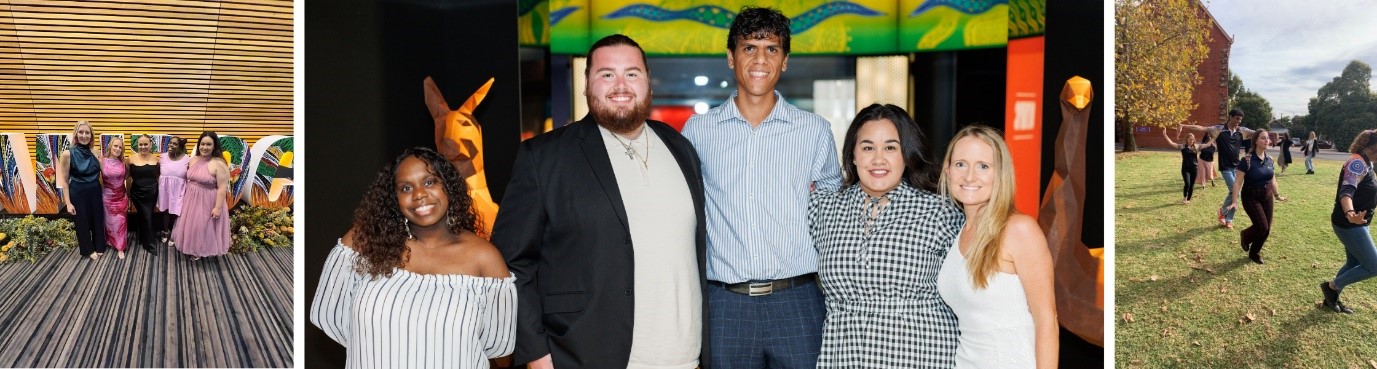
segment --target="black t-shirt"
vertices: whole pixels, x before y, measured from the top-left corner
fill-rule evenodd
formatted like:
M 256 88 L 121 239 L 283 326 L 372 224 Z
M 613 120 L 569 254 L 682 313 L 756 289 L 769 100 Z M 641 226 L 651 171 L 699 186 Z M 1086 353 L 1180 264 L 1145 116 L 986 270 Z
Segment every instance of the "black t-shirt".
M 1339 176 L 1338 187 L 1331 216 L 1332 225 L 1342 228 L 1352 228 L 1366 225 L 1372 221 L 1373 211 L 1377 206 L 1377 176 L 1374 175 L 1370 161 L 1360 155 L 1355 155 L 1346 162 Z M 1339 200 L 1345 196 L 1350 196 L 1352 200 L 1353 210 L 1360 211 L 1367 211 L 1364 224 L 1353 224 L 1348 221 Z
M 1182 168 L 1185 169 L 1195 170 L 1197 167 L 1197 153 L 1191 149 L 1191 145 L 1187 144 L 1188 145 L 1180 145 L 1180 151 L 1183 157 L 1182 162 Z
M 1200 150 L 1199 156 L 1200 160 L 1208 162 L 1214 161 L 1215 151 L 1216 150 L 1214 146 L 1206 146 Z
M 1219 130 L 1219 134 L 1216 138 L 1215 142 L 1218 149 L 1218 164 L 1221 170 L 1233 169 L 1239 165 L 1239 151 L 1244 148 L 1245 141 L 1243 138 L 1243 128 L 1231 131 L 1224 125 L 1218 125 Z

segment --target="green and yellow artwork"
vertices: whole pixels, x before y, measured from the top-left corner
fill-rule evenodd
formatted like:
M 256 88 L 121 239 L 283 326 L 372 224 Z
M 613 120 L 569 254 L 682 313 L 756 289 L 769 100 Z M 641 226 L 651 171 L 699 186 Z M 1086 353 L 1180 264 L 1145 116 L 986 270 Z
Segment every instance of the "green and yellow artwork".
M 551 33 L 550 26 L 550 5 L 549 0 L 518 0 L 518 41 L 520 46 L 535 47 L 544 47 L 549 45 Z
M 550 31 L 550 52 L 558 54 L 581 54 L 586 53 L 592 41 L 589 40 L 589 25 L 591 9 L 588 0 L 549 0 L 548 7 Z
M 608 35 L 620 33 L 636 39 L 647 53 L 653 55 L 725 55 L 728 30 L 738 11 L 745 5 L 775 7 L 791 19 L 791 54 L 877 54 L 894 52 L 896 44 L 894 26 L 898 10 L 894 1 L 859 0 L 855 1 L 809 0 L 781 3 L 745 0 L 698 1 L 680 0 L 666 0 L 655 2 L 643 2 L 632 0 L 611 0 L 592 3 L 589 39 L 594 40 Z M 560 9 L 552 4 L 552 17 Z M 559 38 L 557 24 L 555 39 Z
M 898 43 L 900 51 L 921 51 L 952 50 L 1004 46 L 1008 43 L 1010 24 L 1008 1 L 952 0 L 900 0 L 899 5 L 899 38 Z

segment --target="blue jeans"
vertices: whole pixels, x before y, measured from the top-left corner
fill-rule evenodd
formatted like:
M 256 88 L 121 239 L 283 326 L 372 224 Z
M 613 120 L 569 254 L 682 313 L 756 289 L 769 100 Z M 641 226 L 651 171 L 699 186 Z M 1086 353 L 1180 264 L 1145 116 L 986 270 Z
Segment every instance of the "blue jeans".
M 707 289 L 711 343 L 712 368 L 717 369 L 763 369 L 815 369 L 821 349 L 823 325 L 826 317 L 825 300 L 815 281 L 762 296 L 749 296 L 729 291 L 713 283 Z
M 1228 190 L 1227 195 L 1220 207 L 1220 211 L 1224 214 L 1226 222 L 1232 222 L 1237 208 L 1231 209 L 1227 209 L 1232 203 L 1234 196 L 1235 198 L 1234 189 L 1235 177 L 1237 173 L 1235 168 L 1221 168 L 1221 177 L 1225 183 Z
M 1342 228 L 1331 225 L 1336 235 L 1345 248 L 1346 262 L 1339 270 L 1334 279 L 1334 283 L 1338 290 L 1342 291 L 1345 286 L 1362 281 L 1377 275 L 1377 249 L 1369 232 L 1369 226 L 1350 228 Z
M 1314 167 L 1313 166 L 1313 160 L 1314 156 L 1308 155 L 1306 155 L 1305 159 L 1305 163 L 1307 170 L 1307 172 L 1313 172 Z

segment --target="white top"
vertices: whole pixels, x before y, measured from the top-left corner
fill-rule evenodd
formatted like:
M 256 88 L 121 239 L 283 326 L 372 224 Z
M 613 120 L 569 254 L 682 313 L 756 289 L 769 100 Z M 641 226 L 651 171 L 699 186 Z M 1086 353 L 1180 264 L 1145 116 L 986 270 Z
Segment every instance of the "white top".
M 976 290 L 966 265 L 966 258 L 960 253 L 958 233 L 938 274 L 938 292 L 958 317 L 960 334 L 956 357 L 956 368 L 990 368 L 999 369 L 1036 368 L 1034 323 L 1020 279 L 1016 274 L 996 272 L 988 279 L 986 288 Z
M 645 125 L 635 141 L 613 136 L 611 132 L 600 128 L 626 212 L 633 247 L 634 277 L 634 310 L 631 347 L 627 369 L 692 369 L 698 366 L 701 343 L 701 291 L 696 252 L 695 234 L 697 225 L 695 210 L 688 184 L 676 159 L 658 135 Z M 628 155 L 628 145 L 634 154 Z
M 311 321 L 331 338 L 347 348 L 347 368 L 489 368 L 487 359 L 509 355 L 514 348 L 517 301 L 513 275 L 503 279 L 461 275 L 422 275 L 397 268 L 390 277 L 371 278 L 354 270 L 357 253 L 340 242 L 328 256 L 313 303 L 310 315 Z

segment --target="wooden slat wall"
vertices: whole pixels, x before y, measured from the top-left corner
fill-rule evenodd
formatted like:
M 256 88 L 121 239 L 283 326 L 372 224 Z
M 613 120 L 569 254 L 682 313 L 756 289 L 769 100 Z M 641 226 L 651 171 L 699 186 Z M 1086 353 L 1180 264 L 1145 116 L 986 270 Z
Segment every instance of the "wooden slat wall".
M 0 0 L 0 132 L 41 133 L 69 133 L 77 120 L 91 120 L 97 133 L 156 133 L 186 136 L 194 142 L 198 133 L 208 130 L 243 138 L 249 145 L 266 135 L 291 135 L 293 126 L 293 2 L 289 0 L 168 1 L 140 0 L 61 1 L 50 0 Z

